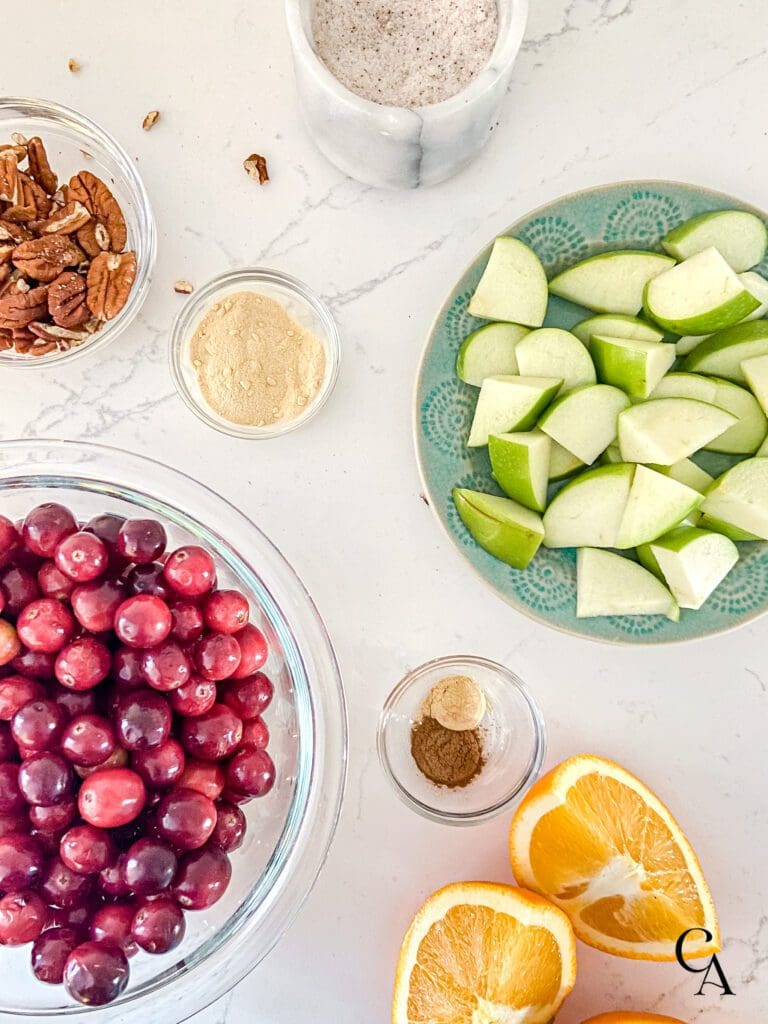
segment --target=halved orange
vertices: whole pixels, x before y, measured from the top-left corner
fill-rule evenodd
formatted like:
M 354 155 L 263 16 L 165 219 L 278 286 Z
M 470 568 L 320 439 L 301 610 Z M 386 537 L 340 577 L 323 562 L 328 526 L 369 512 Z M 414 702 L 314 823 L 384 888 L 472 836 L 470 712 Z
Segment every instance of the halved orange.
M 663 1015 L 642 1012 L 628 1011 L 616 1011 L 599 1014 L 584 1021 L 581 1024 L 684 1024 L 678 1019 Z
M 533 786 L 515 813 L 510 830 L 510 855 L 517 882 L 546 896 L 569 916 L 577 936 L 591 946 L 622 957 L 663 961 L 674 960 L 677 937 L 690 929 L 700 929 L 684 942 L 685 958 L 705 957 L 720 949 L 719 927 L 713 902 L 696 855 L 682 830 L 668 809 L 644 784 L 619 765 L 594 755 L 579 755 L 562 763 Z
M 537 895 L 511 886 L 478 882 L 465 882 L 449 885 L 433 894 L 417 913 L 403 941 L 396 972 L 392 1014 L 392 1024 L 489 1024 L 499 1021 L 539 1024 L 550 1021 L 574 985 L 576 972 L 575 941 L 569 920 L 561 911 Z

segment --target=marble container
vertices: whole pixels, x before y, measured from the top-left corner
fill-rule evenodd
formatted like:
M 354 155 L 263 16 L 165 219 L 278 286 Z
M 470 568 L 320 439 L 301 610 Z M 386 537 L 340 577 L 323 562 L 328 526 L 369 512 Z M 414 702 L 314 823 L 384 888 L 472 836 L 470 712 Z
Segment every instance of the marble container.
M 459 94 L 440 103 L 418 108 L 387 107 L 363 99 L 346 88 L 333 76 L 315 52 L 311 24 L 313 0 L 286 0 L 286 12 L 300 104 L 307 127 L 321 152 L 343 172 L 364 183 L 383 188 L 408 189 L 433 185 L 454 175 L 472 161 L 488 141 L 510 81 L 514 62 L 522 41 L 528 13 L 528 0 L 499 0 L 500 30 L 496 45 L 486 67 Z

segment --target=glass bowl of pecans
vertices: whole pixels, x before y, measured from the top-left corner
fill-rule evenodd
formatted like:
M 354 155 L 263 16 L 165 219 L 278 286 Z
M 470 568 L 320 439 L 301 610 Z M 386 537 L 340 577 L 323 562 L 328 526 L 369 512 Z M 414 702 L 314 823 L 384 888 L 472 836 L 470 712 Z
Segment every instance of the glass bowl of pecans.
M 0 98 L 0 366 L 47 366 L 92 351 L 117 337 L 134 319 L 146 298 L 156 254 L 156 228 L 147 193 L 132 160 L 110 135 L 82 114 L 48 101 L 20 98 Z

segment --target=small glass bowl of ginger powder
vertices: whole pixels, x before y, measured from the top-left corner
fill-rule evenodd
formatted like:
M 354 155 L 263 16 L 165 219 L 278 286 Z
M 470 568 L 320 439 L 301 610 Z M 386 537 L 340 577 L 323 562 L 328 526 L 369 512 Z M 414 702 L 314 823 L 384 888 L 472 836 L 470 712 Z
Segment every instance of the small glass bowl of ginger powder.
M 333 317 L 324 303 L 300 281 L 282 272 L 260 268 L 250 268 L 224 273 L 193 292 L 180 311 L 172 327 L 170 345 L 171 373 L 182 399 L 199 418 L 217 430 L 243 439 L 266 439 L 280 436 L 306 423 L 326 402 L 339 375 L 340 339 Z
M 458 655 L 433 660 L 410 672 L 394 689 L 386 701 L 379 720 L 377 742 L 380 761 L 397 794 L 411 808 L 427 818 L 444 824 L 471 825 L 486 821 L 508 808 L 538 778 L 546 748 L 545 728 L 541 712 L 522 681 L 505 666 L 480 657 Z

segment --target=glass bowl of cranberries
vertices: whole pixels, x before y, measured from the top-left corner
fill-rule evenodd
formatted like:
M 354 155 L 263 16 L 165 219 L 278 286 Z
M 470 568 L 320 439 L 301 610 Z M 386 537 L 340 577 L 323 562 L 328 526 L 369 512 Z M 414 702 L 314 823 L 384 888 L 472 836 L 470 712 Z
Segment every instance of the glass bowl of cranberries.
M 158 463 L 111 448 L 67 442 L 15 441 L 0 443 L 0 947 L 0 1021 L 7 1016 L 117 1022 L 129 1017 L 178 1022 L 221 996 L 264 956 L 289 926 L 322 866 L 338 819 L 346 766 L 346 716 L 338 663 L 319 614 L 292 568 L 250 520 L 204 486 Z

